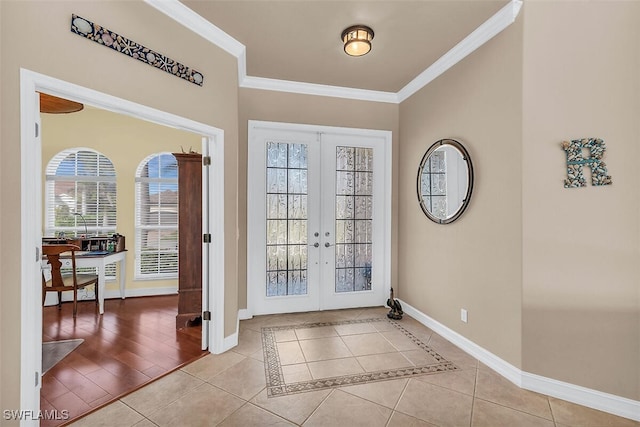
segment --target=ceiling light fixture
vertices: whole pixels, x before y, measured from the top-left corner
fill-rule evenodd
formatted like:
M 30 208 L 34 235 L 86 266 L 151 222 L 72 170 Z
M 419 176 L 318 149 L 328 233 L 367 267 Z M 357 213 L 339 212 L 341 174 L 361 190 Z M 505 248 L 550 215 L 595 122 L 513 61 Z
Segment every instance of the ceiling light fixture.
M 69 113 L 80 111 L 84 108 L 83 104 L 43 93 L 40 93 L 40 113 L 50 113 L 54 114 Z
M 374 33 L 372 29 L 363 25 L 355 25 L 345 29 L 342 33 L 341 38 L 344 44 L 344 49 L 345 53 L 351 56 L 362 56 L 368 53 L 371 49 L 371 41 L 374 37 Z

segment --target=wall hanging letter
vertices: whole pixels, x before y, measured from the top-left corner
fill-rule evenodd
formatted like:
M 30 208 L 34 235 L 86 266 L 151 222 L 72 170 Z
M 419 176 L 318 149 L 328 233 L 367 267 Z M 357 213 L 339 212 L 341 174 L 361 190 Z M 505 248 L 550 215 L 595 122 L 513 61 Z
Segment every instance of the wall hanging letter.
M 586 186 L 586 180 L 583 174 L 583 166 L 591 167 L 592 185 L 596 186 L 605 185 L 610 185 L 612 182 L 611 176 L 607 175 L 606 164 L 602 161 L 606 148 L 604 141 L 598 138 L 585 138 L 575 140 L 562 142 L 562 147 L 566 153 L 567 157 L 567 178 L 564 182 L 564 188 L 574 188 Z M 587 159 L 583 157 L 583 151 L 584 147 L 590 151 L 590 155 Z
M 200 86 L 203 86 L 203 74 L 148 48 L 88 20 L 72 13 L 71 26 L 71 32 L 117 51 L 147 64 Z

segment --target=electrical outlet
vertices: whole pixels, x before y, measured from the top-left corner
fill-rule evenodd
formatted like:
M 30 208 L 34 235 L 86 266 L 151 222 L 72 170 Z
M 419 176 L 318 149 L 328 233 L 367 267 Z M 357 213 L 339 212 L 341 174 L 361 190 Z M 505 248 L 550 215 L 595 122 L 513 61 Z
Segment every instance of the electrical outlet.
M 468 319 L 468 314 L 466 309 L 462 308 L 461 311 L 461 321 L 465 323 L 467 323 Z

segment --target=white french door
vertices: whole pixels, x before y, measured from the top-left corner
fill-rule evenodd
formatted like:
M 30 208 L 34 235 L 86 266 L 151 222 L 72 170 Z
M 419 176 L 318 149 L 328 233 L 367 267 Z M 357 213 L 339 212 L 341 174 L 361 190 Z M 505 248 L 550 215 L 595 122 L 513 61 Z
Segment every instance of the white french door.
M 279 313 L 383 305 L 389 289 L 390 157 L 390 131 L 373 131 L 261 122 L 249 122 L 248 200 L 248 304 L 252 314 Z

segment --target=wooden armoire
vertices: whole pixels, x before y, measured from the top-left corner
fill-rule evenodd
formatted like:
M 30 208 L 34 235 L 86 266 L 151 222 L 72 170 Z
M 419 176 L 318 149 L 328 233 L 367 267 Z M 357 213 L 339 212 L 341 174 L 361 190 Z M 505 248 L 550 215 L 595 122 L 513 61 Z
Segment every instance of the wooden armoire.
M 179 243 L 178 290 L 179 295 L 178 312 L 176 319 L 176 329 L 183 328 L 192 325 L 194 321 L 202 316 L 202 246 L 203 242 L 202 227 L 202 155 L 195 153 L 173 153 L 177 160 L 178 166 L 178 221 Z

